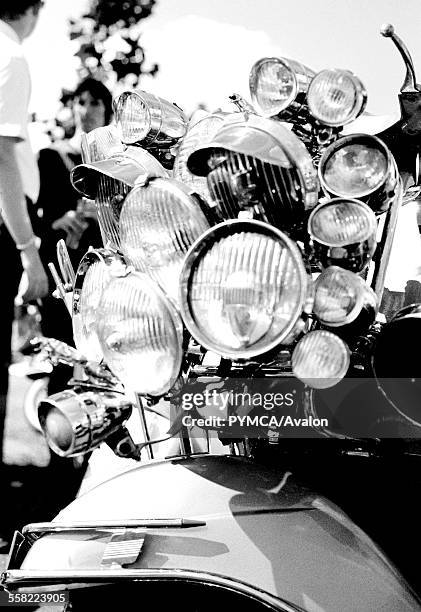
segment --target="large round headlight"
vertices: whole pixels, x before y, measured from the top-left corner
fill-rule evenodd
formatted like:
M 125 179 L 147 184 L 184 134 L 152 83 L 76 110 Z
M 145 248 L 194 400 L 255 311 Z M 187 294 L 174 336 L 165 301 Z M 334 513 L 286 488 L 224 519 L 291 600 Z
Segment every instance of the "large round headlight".
M 316 207 L 310 215 L 308 222 L 308 232 L 312 239 L 315 258 L 323 268 L 333 265 L 337 265 L 355 272 L 361 272 L 369 262 L 376 249 L 376 242 L 377 222 L 374 212 L 364 203 L 356 200 L 341 198 L 335 198 Z
M 77 349 L 89 360 L 100 362 L 104 358 L 96 332 L 96 325 L 98 318 L 98 310 L 103 290 L 109 283 L 113 273 L 122 272 L 125 268 L 124 259 L 113 251 L 102 249 L 88 251 L 80 262 L 76 275 L 73 296 L 73 314 L 72 319 L 74 340 Z
M 122 142 L 126 144 L 141 144 L 145 147 L 169 147 L 175 144 L 185 134 L 187 127 L 187 118 L 179 107 L 159 97 L 141 90 L 123 92 L 114 102 L 115 118 Z
M 383 328 L 376 341 L 373 356 L 373 366 L 379 385 L 396 410 L 413 424 L 421 426 L 421 372 L 419 354 L 419 348 L 421 341 L 421 304 L 414 304 L 399 311 Z
M 327 194 L 336 196 L 362 199 L 373 209 L 380 212 L 386 209 L 394 196 L 397 183 L 395 164 L 389 151 L 382 141 L 376 137 L 362 134 L 357 134 L 340 138 L 326 149 L 320 160 L 319 167 L 319 176 L 322 187 Z
M 201 234 L 210 227 L 201 210 L 198 201 L 182 183 L 168 179 L 156 179 L 150 181 L 147 185 L 133 189 L 126 199 L 121 212 L 120 225 L 121 249 L 128 263 L 134 266 L 136 270 L 144 271 L 160 284 L 171 297 L 178 299 L 179 275 L 184 257 L 190 247 Z
M 351 272 L 336 266 L 330 266 L 320 275 L 315 282 L 315 295 L 313 311 L 319 319 L 322 324 L 331 327 L 338 327 L 349 324 L 357 319 L 363 308 L 370 305 L 374 315 L 374 313 L 377 302 L 375 294 L 362 278 Z
M 321 389 L 332 387 L 342 380 L 348 370 L 350 361 L 350 352 L 344 341 L 334 334 L 325 330 L 317 330 L 307 334 L 297 343 L 292 356 L 292 366 L 293 374 L 300 380 L 309 386 L 314 388 Z
M 143 395 L 159 396 L 167 392 L 174 384 L 180 371 L 182 356 L 182 323 L 178 313 L 170 301 L 155 283 L 145 275 L 137 272 L 132 272 L 126 276 L 113 278 L 102 294 L 97 320 L 97 332 L 105 360 L 112 371 L 130 390 Z
M 366 105 L 367 97 L 364 87 L 360 80 L 350 71 L 337 69 L 323 70 L 316 75 L 311 82 L 308 90 L 307 97 L 309 108 L 313 116 L 321 122 L 330 126 L 342 126 L 352 121 L 362 113 Z
M 201 345 L 225 357 L 233 359 L 245 359 L 267 352 L 281 343 L 294 331 L 306 305 L 307 295 L 307 277 L 301 254 L 295 243 L 282 233 L 265 223 L 254 221 L 231 221 L 212 228 L 195 243 L 188 253 L 181 273 L 180 304 L 184 321 L 189 330 Z
M 313 71 L 296 61 L 285 58 L 263 58 L 254 64 L 250 73 L 249 84 L 252 101 L 264 117 L 275 117 L 296 102 L 302 105 L 311 79 L 314 75 Z

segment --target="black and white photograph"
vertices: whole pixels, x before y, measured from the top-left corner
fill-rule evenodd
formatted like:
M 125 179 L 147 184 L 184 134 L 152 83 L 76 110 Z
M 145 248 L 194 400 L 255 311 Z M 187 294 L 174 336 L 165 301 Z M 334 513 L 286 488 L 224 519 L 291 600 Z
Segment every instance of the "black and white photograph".
M 0 0 L 0 606 L 45 612 L 84 612 L 152 607 L 158 611 L 205 612 L 240 609 L 246 612 L 421 612 L 421 514 L 421 160 L 421 4 L 416 0 L 51 0 Z

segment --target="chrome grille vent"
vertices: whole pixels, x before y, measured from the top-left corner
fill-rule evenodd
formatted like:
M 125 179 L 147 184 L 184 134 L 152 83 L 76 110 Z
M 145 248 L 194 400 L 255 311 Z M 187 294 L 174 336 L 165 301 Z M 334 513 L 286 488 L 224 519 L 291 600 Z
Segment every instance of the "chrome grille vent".
M 267 222 L 280 229 L 287 231 L 302 224 L 304 206 L 302 200 L 300 182 L 296 168 L 283 168 L 279 166 L 261 161 L 255 157 L 225 150 L 215 150 L 209 160 L 209 164 L 212 169 L 207 176 L 209 190 L 212 198 L 221 215 L 226 219 L 236 219 L 241 211 L 252 210 L 254 218 Z

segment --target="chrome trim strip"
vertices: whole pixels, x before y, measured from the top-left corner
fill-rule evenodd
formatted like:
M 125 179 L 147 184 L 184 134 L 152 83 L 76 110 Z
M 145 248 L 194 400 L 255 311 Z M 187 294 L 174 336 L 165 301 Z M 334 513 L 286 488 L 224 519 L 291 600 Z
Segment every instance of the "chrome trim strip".
M 1 584 L 8 589 L 16 589 L 28 586 L 33 588 L 33 583 L 37 581 L 40 585 L 64 584 L 68 587 L 73 583 L 108 583 L 116 581 L 133 580 L 144 580 L 151 581 L 155 580 L 168 581 L 172 580 L 194 582 L 216 586 L 230 590 L 264 603 L 281 612 L 304 612 L 303 609 L 287 602 L 263 590 L 233 578 L 200 571 L 179 569 L 157 569 L 121 569 L 83 570 L 79 571 L 57 570 L 52 573 L 48 571 L 10 570 L 2 573 Z
M 387 270 L 391 254 L 400 209 L 402 205 L 404 192 L 402 181 L 399 177 L 394 199 L 387 213 L 385 223 L 383 228 L 381 240 L 377 247 L 377 251 L 373 259 L 376 263 L 376 267 L 371 284 L 377 297 L 379 305 L 381 304 L 384 288 Z
M 78 521 L 67 523 L 56 523 L 52 522 L 40 523 L 33 523 L 25 525 L 22 530 L 22 535 L 38 533 L 44 534 L 47 533 L 71 531 L 80 531 L 96 529 L 115 530 L 113 529 L 154 528 L 185 528 L 206 526 L 206 522 L 202 520 L 187 519 L 179 518 L 174 518 L 170 519 L 129 519 L 122 521 L 118 520 L 96 521 Z

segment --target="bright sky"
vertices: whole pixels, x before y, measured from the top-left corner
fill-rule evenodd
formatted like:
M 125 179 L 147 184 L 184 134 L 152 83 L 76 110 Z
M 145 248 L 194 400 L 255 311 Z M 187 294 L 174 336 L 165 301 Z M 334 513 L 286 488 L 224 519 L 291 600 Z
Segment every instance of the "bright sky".
M 202 101 L 211 109 L 222 105 L 226 96 L 236 91 L 248 97 L 248 73 L 254 61 L 266 55 L 279 55 L 297 59 L 316 70 L 326 67 L 341 67 L 351 69 L 361 78 L 368 92 L 368 110 L 380 114 L 398 112 L 397 95 L 404 73 L 401 59 L 390 40 L 384 39 L 378 32 L 384 22 L 392 22 L 412 53 L 421 83 L 421 0 L 259 0 L 158 0 L 153 16 L 142 22 L 142 41 L 149 61 L 161 65 L 157 79 L 144 78 L 141 86 L 173 101 L 190 111 Z M 47 0 L 36 32 L 26 44 L 33 74 L 33 108 L 42 115 L 52 114 L 61 86 L 73 86 L 75 75 L 71 44 L 66 41 L 66 17 L 71 14 L 78 15 L 87 0 Z

